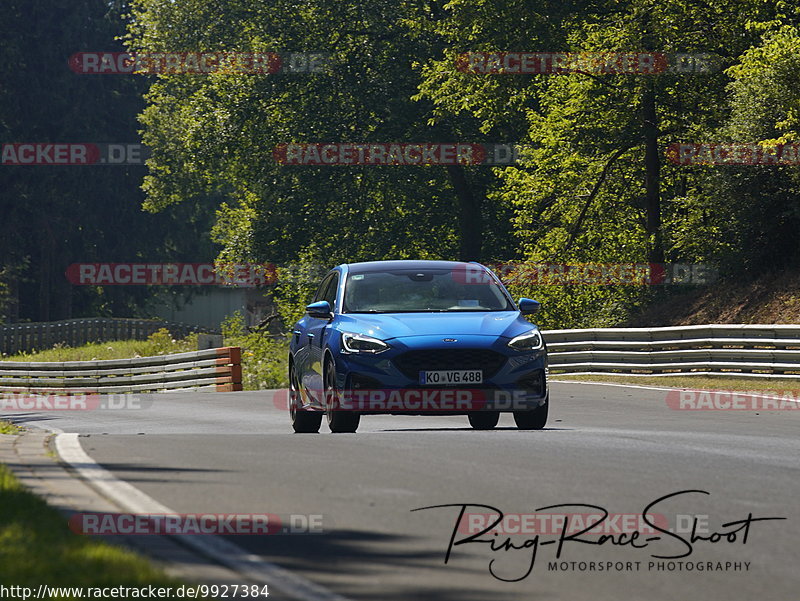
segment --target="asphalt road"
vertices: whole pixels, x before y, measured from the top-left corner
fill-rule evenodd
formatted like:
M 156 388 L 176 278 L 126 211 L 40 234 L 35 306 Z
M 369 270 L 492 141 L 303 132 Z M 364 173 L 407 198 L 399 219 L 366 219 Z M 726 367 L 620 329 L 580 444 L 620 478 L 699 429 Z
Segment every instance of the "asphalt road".
M 479 432 L 468 427 L 466 417 L 364 416 L 358 434 L 337 434 L 294 435 L 275 392 L 150 394 L 141 409 L 5 415 L 19 421 L 81 434 L 83 449 L 106 468 L 170 508 L 180 512 L 307 514 L 322 515 L 325 534 L 230 537 L 238 544 L 337 593 L 355 600 L 511 601 L 532 600 L 797 600 L 800 580 L 797 564 L 800 541 L 800 411 L 682 411 L 669 408 L 664 391 L 612 386 L 553 383 L 549 427 L 542 431 L 517 431 L 506 414 L 495 431 Z M 511 542 L 522 549 L 496 549 L 503 542 L 457 544 L 446 566 L 444 560 L 461 504 L 484 504 L 510 514 L 541 514 L 540 507 L 563 504 L 591 504 L 615 513 L 640 515 L 652 501 L 685 490 L 700 490 L 664 500 L 651 510 L 688 540 L 688 515 L 702 515 L 698 534 L 738 532 L 715 543 L 697 539 L 686 558 L 656 559 L 652 555 L 684 555 L 691 547 L 671 535 L 643 528 L 641 537 L 624 546 L 619 534 L 601 545 L 565 540 L 557 561 L 558 529 L 541 533 L 535 563 L 528 577 L 512 583 L 529 570 L 536 533 L 511 534 Z M 722 526 L 749 516 L 788 518 L 751 523 L 744 541 L 744 524 Z M 597 513 L 594 509 L 570 507 L 550 512 Z M 412 512 L 419 507 L 450 504 L 455 506 Z M 586 534 L 579 537 L 597 543 L 599 536 Z M 487 511 L 468 507 L 467 514 Z M 455 541 L 469 535 L 457 531 Z

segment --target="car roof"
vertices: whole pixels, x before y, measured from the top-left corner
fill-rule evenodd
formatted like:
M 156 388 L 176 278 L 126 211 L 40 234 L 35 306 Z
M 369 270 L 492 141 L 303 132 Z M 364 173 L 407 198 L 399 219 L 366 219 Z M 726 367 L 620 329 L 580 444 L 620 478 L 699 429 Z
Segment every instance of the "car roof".
M 396 270 L 412 269 L 444 269 L 451 270 L 459 267 L 463 268 L 481 266 L 476 263 L 453 261 L 423 260 L 391 260 L 389 261 L 377 261 L 346 264 L 348 271 L 355 274 Z

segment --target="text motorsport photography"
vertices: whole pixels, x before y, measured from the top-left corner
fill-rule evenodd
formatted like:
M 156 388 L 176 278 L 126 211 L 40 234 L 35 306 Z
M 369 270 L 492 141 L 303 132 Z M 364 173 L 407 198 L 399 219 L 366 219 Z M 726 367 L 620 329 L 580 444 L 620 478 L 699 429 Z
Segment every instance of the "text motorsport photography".
M 729 545 L 746 546 L 751 529 L 775 529 L 774 521 L 786 521 L 786 517 L 754 516 L 751 511 L 745 518 L 728 521 L 712 528 L 708 514 L 677 514 L 671 517 L 653 510 L 661 504 L 680 497 L 712 494 L 703 490 L 682 490 L 662 496 L 648 504 L 640 514 L 612 514 L 600 505 L 577 503 L 554 504 L 538 508 L 534 514 L 506 514 L 496 507 L 478 504 L 447 504 L 413 508 L 411 512 L 450 509 L 455 509 L 456 517 L 444 555 L 444 564 L 451 563 L 453 552 L 463 545 L 480 545 L 490 559 L 487 568 L 491 577 L 504 582 L 519 582 L 531 576 L 540 562 L 547 561 L 546 571 L 602 572 L 606 571 L 629 572 L 648 571 L 750 571 L 751 561 L 708 561 L 708 553 L 701 551 L 703 560 L 691 559 L 696 550 L 706 546 Z M 615 553 L 617 549 L 626 550 L 633 556 L 646 556 L 648 560 L 603 561 L 603 553 Z M 576 549 L 597 548 L 591 559 L 584 561 L 567 561 L 567 555 Z M 552 513 L 563 509 L 576 509 L 576 513 Z M 549 555 L 539 562 L 539 550 Z

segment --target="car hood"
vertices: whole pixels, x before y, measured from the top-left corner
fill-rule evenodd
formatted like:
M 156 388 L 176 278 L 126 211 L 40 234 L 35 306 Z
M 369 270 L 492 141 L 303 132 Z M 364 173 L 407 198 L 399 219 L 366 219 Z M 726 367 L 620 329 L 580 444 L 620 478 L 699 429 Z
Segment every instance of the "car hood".
M 339 316 L 338 327 L 343 330 L 375 337 L 384 340 L 416 336 L 433 336 L 482 335 L 496 337 L 500 336 L 513 337 L 536 327 L 526 320 L 516 311 L 503 311 L 502 312 L 418 313 L 364 314 L 343 314 Z

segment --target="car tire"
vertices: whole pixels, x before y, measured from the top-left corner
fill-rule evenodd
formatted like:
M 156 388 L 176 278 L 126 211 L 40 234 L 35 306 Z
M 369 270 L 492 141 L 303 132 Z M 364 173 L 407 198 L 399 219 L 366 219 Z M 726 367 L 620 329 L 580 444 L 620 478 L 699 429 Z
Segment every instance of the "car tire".
M 495 428 L 499 420 L 500 415 L 498 411 L 476 411 L 468 414 L 469 422 L 473 429 L 480 430 L 489 430 Z
M 324 373 L 325 391 L 325 399 L 326 415 L 329 427 L 332 433 L 355 433 L 360 423 L 360 414 L 354 411 L 342 410 L 339 408 L 340 402 L 340 397 L 339 392 L 336 387 L 336 375 L 334 363 L 331 359 L 327 359 Z
M 548 419 L 549 399 L 549 393 L 543 404 L 536 408 L 531 410 L 517 411 L 513 412 L 514 420 L 519 430 L 538 430 L 544 428 Z
M 322 412 L 316 411 L 305 411 L 300 408 L 300 395 L 299 382 L 292 363 L 290 364 L 289 371 L 289 408 L 292 425 L 295 433 L 318 433 L 321 425 L 322 417 Z

